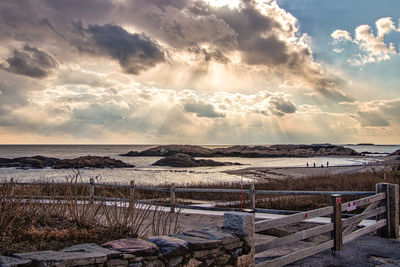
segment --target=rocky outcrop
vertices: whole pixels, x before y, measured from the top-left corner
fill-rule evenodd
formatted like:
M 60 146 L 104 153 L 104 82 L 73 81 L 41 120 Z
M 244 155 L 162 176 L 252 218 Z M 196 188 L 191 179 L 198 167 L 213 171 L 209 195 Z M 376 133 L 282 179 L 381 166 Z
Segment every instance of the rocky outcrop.
M 135 167 L 120 160 L 116 160 L 109 157 L 91 156 L 83 156 L 85 157 L 81 157 L 73 159 L 65 159 L 57 161 L 54 167 L 55 169 L 78 168 L 124 168 Z
M 184 154 L 179 153 L 174 155 L 163 158 L 152 164 L 152 165 L 159 166 L 181 167 L 194 167 L 215 166 L 237 165 L 240 165 L 238 164 L 231 163 L 227 162 L 219 162 L 212 160 L 207 160 L 203 159 L 197 160 L 192 157 L 192 156 L 185 154 Z
M 400 156 L 400 149 L 398 150 L 397 150 L 394 152 L 388 155 L 391 156 Z
M 145 150 L 140 152 L 132 151 L 126 154 L 122 154 L 121 156 L 171 156 L 180 153 L 189 155 L 193 157 L 252 157 L 256 158 L 269 157 L 303 157 L 326 156 L 358 156 L 361 154 L 354 150 L 346 147 L 327 144 L 320 145 L 283 145 L 261 146 L 251 146 L 241 145 L 222 148 L 218 148 L 212 149 L 199 146 L 185 145 L 171 145 L 159 146 Z
M 0 167 L 6 167 L 29 168 L 44 168 L 49 167 L 57 169 L 74 168 L 76 169 L 81 168 L 124 168 L 135 167 L 120 160 L 116 160 L 108 157 L 92 156 L 86 156 L 73 159 L 62 159 L 40 156 L 34 156 L 32 157 L 23 157 L 10 159 L 6 158 L 0 158 Z
M 159 146 L 152 148 L 139 152 L 135 151 L 131 151 L 125 154 L 121 154 L 121 156 L 163 156 L 165 157 L 174 155 L 180 153 L 189 155 L 193 157 L 207 157 L 212 156 L 213 152 L 212 149 L 205 148 L 200 146 L 190 145 L 162 145 L 164 146 Z
M 28 168 L 41 168 L 50 167 L 54 166 L 59 159 L 50 157 L 39 156 L 38 154 L 38 156 L 28 157 L 22 157 L 10 159 L 8 158 L 0 158 L 0 167 L 9 167 Z

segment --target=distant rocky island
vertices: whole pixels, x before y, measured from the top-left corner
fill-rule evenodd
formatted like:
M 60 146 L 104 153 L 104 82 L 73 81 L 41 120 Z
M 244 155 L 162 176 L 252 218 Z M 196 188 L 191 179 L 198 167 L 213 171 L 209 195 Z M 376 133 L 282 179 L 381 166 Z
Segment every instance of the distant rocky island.
M 125 154 L 121 154 L 121 156 L 133 157 L 140 156 L 172 156 L 176 154 L 186 154 L 193 157 L 238 157 L 257 158 L 280 157 L 304 157 L 327 156 L 360 156 L 361 154 L 350 148 L 327 144 L 320 145 L 282 145 L 260 146 L 254 146 L 240 145 L 223 148 L 206 148 L 201 146 L 191 145 L 163 145 L 151 148 L 140 152 L 136 151 L 131 151 Z
M 197 160 L 195 159 L 191 156 L 186 154 L 179 153 L 171 156 L 168 156 L 159 160 L 152 164 L 152 165 L 159 166 L 182 167 L 192 167 L 219 166 L 240 165 L 242 165 L 240 163 L 222 162 L 206 159 L 201 159 Z
M 116 160 L 109 157 L 91 156 L 85 156 L 72 159 L 61 159 L 41 156 L 37 156 L 29 157 L 22 157 L 10 159 L 8 158 L 0 158 L 0 167 L 6 167 L 29 168 L 45 168 L 47 167 L 57 169 L 67 169 L 72 168 L 76 169 L 81 168 L 127 168 L 134 167 L 134 165 L 128 164 L 120 160 Z

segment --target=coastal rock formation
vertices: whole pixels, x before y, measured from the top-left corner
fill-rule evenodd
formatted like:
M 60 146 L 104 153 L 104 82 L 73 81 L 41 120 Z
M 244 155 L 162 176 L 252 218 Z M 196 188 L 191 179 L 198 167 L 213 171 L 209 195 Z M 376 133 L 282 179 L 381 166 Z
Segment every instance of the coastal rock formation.
M 185 145 L 171 145 L 159 146 L 145 150 L 140 152 L 134 151 L 125 154 L 121 154 L 121 156 L 169 156 L 181 153 L 189 155 L 193 157 L 250 157 L 254 158 L 271 157 L 303 157 L 326 156 L 358 156 L 361 154 L 354 150 L 346 147 L 327 144 L 320 145 L 283 145 L 261 146 L 252 146 L 240 145 L 223 148 L 216 148 L 212 149 L 199 146 Z
M 213 152 L 212 149 L 205 148 L 200 146 L 192 145 L 162 145 L 164 146 L 159 146 L 152 148 L 139 152 L 135 151 L 131 151 L 125 154 L 121 154 L 120 156 L 165 156 L 165 157 L 174 155 L 180 153 L 189 155 L 193 157 L 208 157 L 212 156 Z
M 400 149 L 398 150 L 397 150 L 394 152 L 388 155 L 391 156 L 400 156 Z
M 54 166 L 59 159 L 50 157 L 46 157 L 37 155 L 38 156 L 28 157 L 22 157 L 10 159 L 8 158 L 0 158 L 0 167 L 9 167 L 28 168 L 41 168 L 50 167 Z
M 108 157 L 92 156 L 86 156 L 73 159 L 61 159 L 49 157 L 39 156 L 34 156 L 32 157 L 23 157 L 10 159 L 6 158 L 0 158 L 0 167 L 6 167 L 29 168 L 42 168 L 49 167 L 57 169 L 72 168 L 83 168 L 87 167 L 92 168 L 124 168 L 135 167 L 120 160 L 116 160 Z
M 91 156 L 83 156 L 85 157 L 81 157 L 73 159 L 64 159 L 57 161 L 54 167 L 55 169 L 78 168 L 83 168 L 87 167 L 92 168 L 124 168 L 135 167 L 120 160 L 116 160 L 109 157 Z
M 185 154 L 184 154 L 179 153 L 174 155 L 163 158 L 152 164 L 152 165 L 161 166 L 182 167 L 193 167 L 214 166 L 219 166 L 234 165 L 234 163 L 223 162 L 219 162 L 212 160 L 207 160 L 203 159 L 197 160 L 192 157 L 192 156 Z

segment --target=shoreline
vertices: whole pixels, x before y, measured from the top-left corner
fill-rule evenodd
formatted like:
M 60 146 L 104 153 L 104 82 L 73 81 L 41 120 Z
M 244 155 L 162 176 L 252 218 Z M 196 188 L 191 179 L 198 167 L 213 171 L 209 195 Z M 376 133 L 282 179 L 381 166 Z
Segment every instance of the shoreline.
M 224 171 L 224 173 L 231 175 L 242 176 L 248 178 L 262 181 L 265 180 L 275 180 L 296 179 L 308 177 L 325 175 L 327 176 L 331 175 L 355 173 L 359 173 L 376 170 L 382 170 L 385 166 L 377 166 L 355 165 L 349 165 L 345 166 L 313 167 L 249 167 L 241 169 Z

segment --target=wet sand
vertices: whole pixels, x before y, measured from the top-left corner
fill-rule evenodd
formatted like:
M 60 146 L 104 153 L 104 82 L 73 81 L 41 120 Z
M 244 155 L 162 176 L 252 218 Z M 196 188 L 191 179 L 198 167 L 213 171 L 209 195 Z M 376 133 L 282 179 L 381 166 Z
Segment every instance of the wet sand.
M 263 180 L 276 179 L 281 180 L 290 178 L 295 179 L 313 176 L 325 176 L 348 173 L 359 173 L 380 169 L 384 166 L 371 166 L 354 165 L 350 166 L 346 166 L 320 167 L 277 167 L 253 167 L 245 168 L 237 170 L 231 170 L 224 172 L 232 175 L 242 175 L 247 178 L 251 178 L 259 180 Z

